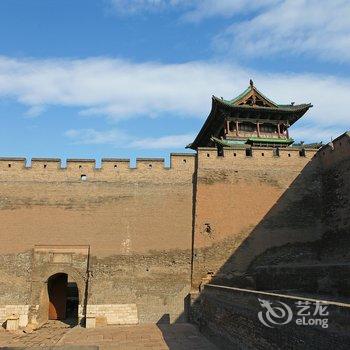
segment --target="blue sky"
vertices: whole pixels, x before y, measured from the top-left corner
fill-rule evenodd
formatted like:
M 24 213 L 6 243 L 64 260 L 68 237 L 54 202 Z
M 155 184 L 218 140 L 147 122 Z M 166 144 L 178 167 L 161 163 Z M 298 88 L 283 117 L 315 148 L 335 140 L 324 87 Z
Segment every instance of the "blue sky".
M 343 0 L 251 0 L 248 5 L 242 0 L 96 0 L 0 0 L 0 144 L 2 156 L 99 158 L 104 157 L 166 157 L 169 152 L 184 151 L 184 146 L 193 139 L 210 111 L 212 94 L 230 99 L 245 89 L 251 77 L 259 89 L 274 101 L 281 103 L 297 103 L 312 102 L 314 106 L 307 115 L 292 128 L 291 135 L 297 140 L 326 142 L 349 129 L 349 115 L 347 104 L 350 94 L 350 2 Z

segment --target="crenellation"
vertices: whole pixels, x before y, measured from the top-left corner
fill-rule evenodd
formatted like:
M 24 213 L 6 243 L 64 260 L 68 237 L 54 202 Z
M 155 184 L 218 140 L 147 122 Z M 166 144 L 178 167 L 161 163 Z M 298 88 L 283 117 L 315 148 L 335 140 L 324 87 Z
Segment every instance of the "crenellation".
M 165 169 L 164 158 L 136 158 L 136 169 L 143 170 L 163 170 Z
M 34 170 L 45 171 L 49 171 L 58 170 L 62 168 L 61 163 L 61 159 L 55 158 L 32 158 L 31 160 L 31 164 L 30 169 Z
M 68 171 L 79 172 L 88 171 L 92 171 L 96 170 L 96 163 L 95 159 L 67 159 L 67 169 Z
M 350 156 L 350 132 L 346 132 L 335 139 L 331 142 L 325 145 L 320 149 L 318 153 L 318 157 L 325 168 L 328 168 L 346 159 Z
M 130 159 L 114 158 L 103 158 L 101 161 L 101 169 L 104 174 L 108 172 L 110 172 L 111 176 L 115 176 L 111 174 L 116 174 L 120 172 L 121 171 L 129 170 L 130 168 Z
M 183 171 L 183 170 L 188 171 L 194 172 L 195 162 L 196 158 L 196 154 L 182 153 L 171 153 L 170 156 L 170 169 L 178 171 L 178 170 Z
M 1 171 L 24 169 L 26 166 L 26 158 L 18 157 L 1 157 L 0 160 L 0 169 Z

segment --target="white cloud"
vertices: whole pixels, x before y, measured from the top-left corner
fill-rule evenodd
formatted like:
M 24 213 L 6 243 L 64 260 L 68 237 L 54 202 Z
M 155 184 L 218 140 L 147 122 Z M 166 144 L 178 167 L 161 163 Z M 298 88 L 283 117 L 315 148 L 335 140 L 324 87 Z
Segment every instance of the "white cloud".
M 194 0 L 190 2 L 192 6 L 188 6 L 183 15 L 183 18 L 189 21 L 193 21 L 197 22 L 207 18 L 218 16 L 227 17 L 232 17 L 239 14 L 244 13 L 253 13 L 257 11 L 278 3 L 281 0 L 251 0 L 248 5 L 246 0 Z
M 294 140 L 298 142 L 301 141 L 314 142 L 318 142 L 322 141 L 326 143 L 330 142 L 332 138 L 334 139 L 342 133 L 338 128 L 334 127 L 324 127 L 316 125 L 304 125 L 303 127 L 297 126 L 291 128 L 291 134 Z
M 40 105 L 36 105 L 29 107 L 29 109 L 25 112 L 25 116 L 28 117 L 36 117 L 43 113 L 45 111 L 45 107 Z
M 65 136 L 71 140 L 73 144 L 107 144 L 116 147 L 121 148 L 144 149 L 167 149 L 182 148 L 193 141 L 195 135 L 191 134 L 184 134 L 163 136 L 156 138 L 140 138 L 132 136 L 118 129 L 113 129 L 105 131 L 99 131 L 92 129 L 72 129 L 65 132 Z
M 206 118 L 210 110 L 212 94 L 231 98 L 241 92 L 248 84 L 249 78 L 253 78 L 258 88 L 272 99 L 280 103 L 288 103 L 293 101 L 297 103 L 312 102 L 315 106 L 295 125 L 300 127 L 306 123 L 323 130 L 336 130 L 340 133 L 349 128 L 349 116 L 347 108 L 342 107 L 342 103 L 346 103 L 350 94 L 350 79 L 321 75 L 295 74 L 269 74 L 246 69 L 241 67 L 215 63 L 191 62 L 182 64 L 136 63 L 118 59 L 106 58 L 94 58 L 82 60 L 29 60 L 0 57 L 0 99 L 14 99 L 28 108 L 38 111 L 37 106 L 62 106 L 79 108 L 82 114 L 94 114 L 118 120 L 141 116 L 154 118 L 158 116 L 174 118 L 178 117 Z M 105 142 L 106 137 L 113 140 L 115 133 L 103 137 L 100 142 Z M 315 134 L 309 136 L 310 140 L 320 138 Z M 99 140 L 98 134 L 93 134 L 92 139 Z M 187 134 L 188 130 L 182 132 Z
M 350 0 L 252 0 L 248 2 L 243 0 L 126 0 L 110 0 L 118 13 L 131 14 L 165 10 L 172 10 L 176 9 L 182 19 L 189 21 L 198 22 L 208 18 L 217 16 L 232 18 L 232 24 L 226 28 L 223 32 L 216 35 L 213 41 L 216 48 L 231 54 L 237 52 L 241 55 L 252 56 L 273 56 L 277 54 L 299 55 L 304 54 L 309 55 L 317 59 L 348 63 L 350 59 Z M 244 13 L 245 17 L 239 16 Z
M 287 54 L 307 54 L 318 58 L 340 62 L 350 62 L 350 2 L 346 0 L 282 0 L 275 4 L 269 6 L 246 21 L 233 23 L 224 33 L 218 36 L 220 40 L 219 45 L 224 45 L 226 49 L 231 49 L 250 56 L 269 56 L 282 53 Z

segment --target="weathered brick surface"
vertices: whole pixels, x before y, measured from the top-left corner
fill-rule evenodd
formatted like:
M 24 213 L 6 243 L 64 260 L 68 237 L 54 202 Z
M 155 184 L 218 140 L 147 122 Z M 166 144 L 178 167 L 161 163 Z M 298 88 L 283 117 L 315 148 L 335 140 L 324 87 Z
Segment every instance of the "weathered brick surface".
M 293 297 L 271 293 L 263 293 L 256 291 L 232 288 L 224 288 L 207 285 L 197 302 L 200 303 L 200 313 L 197 318 L 201 331 L 208 336 L 222 349 L 289 349 L 293 350 L 298 349 L 302 350 L 313 349 L 325 350 L 332 349 L 348 349 L 350 345 L 350 332 L 348 320 L 350 313 L 350 305 L 329 302 L 327 308 L 328 316 L 322 316 L 327 320 L 328 328 L 324 328 L 320 325 L 298 325 L 295 321 L 298 317 L 295 303 L 299 301 L 308 302 L 312 305 L 317 300 L 306 299 L 302 297 Z M 265 313 L 266 309 L 262 308 L 258 299 L 262 299 L 277 303 L 282 302 L 289 306 L 293 314 L 292 321 L 282 324 L 287 318 L 272 318 L 278 324 L 268 323 L 271 327 L 266 326 L 260 322 L 258 316 L 259 312 Z M 281 303 L 272 305 L 281 307 Z
M 350 227 L 350 137 L 346 133 L 333 141 L 333 146 L 325 146 L 316 154 L 321 166 L 317 176 L 321 185 L 319 198 L 321 205 L 317 205 L 317 200 L 310 203 L 314 205 L 315 213 L 310 205 L 307 211 L 321 219 L 321 238 L 314 241 L 305 243 L 289 243 L 281 247 L 269 249 L 255 258 L 250 267 L 250 272 L 256 275 L 257 288 L 265 290 L 290 290 L 309 293 L 316 293 L 340 298 L 349 296 L 350 287 L 349 283 L 350 277 L 349 267 L 350 261 L 350 237 L 349 233 Z M 295 227 L 297 223 L 291 222 L 290 226 Z M 300 217 L 305 219 L 305 214 Z M 315 229 L 311 225 L 310 230 Z
M 67 169 L 59 169 L 59 161 L 34 160 L 30 168 L 25 168 L 22 160 L 0 159 L 0 219 L 2 223 L 0 234 L 0 258 L 3 262 L 0 266 L 0 303 L 29 303 L 33 265 L 37 268 L 38 263 L 31 259 L 34 245 L 90 245 L 89 285 L 88 304 L 137 304 L 140 322 L 156 322 L 161 319 L 176 320 L 184 311 L 184 299 L 189 292 L 190 278 L 192 216 L 192 197 L 194 164 L 195 156 L 178 154 L 171 156 L 171 168 L 166 170 L 162 162 L 154 160 L 138 160 L 137 169 L 130 169 L 128 162 L 117 160 L 103 160 L 101 169 L 94 169 L 93 161 L 67 161 Z M 81 175 L 87 175 L 87 181 L 81 181 Z M 81 267 L 86 270 L 86 260 Z
M 287 243 L 314 240 L 321 236 L 321 223 L 318 214 L 321 186 L 319 179 L 319 162 L 314 158 L 315 150 L 306 151 L 306 157 L 301 157 L 298 150 L 292 149 L 281 150 L 280 157 L 274 157 L 271 149 L 253 149 L 253 157 L 246 157 L 244 149 L 224 150 L 224 157 L 218 157 L 215 151 L 208 149 L 201 149 L 198 155 L 198 167 L 196 195 L 195 253 L 194 264 L 194 287 L 198 286 L 203 276 L 211 271 L 218 280 L 234 280 L 234 274 L 245 272 L 255 257 L 271 247 L 277 247 Z M 210 225 L 210 232 L 205 228 Z

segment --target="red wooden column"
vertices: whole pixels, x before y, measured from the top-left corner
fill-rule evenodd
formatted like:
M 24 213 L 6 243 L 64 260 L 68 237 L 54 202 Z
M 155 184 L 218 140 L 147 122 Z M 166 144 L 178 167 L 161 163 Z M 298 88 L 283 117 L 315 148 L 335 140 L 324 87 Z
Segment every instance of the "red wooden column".
M 278 137 L 280 138 L 280 123 L 277 124 Z
M 240 122 L 236 121 L 236 136 L 239 136 L 239 123 Z
M 259 138 L 260 136 L 260 124 L 261 123 L 257 122 L 257 134 Z

